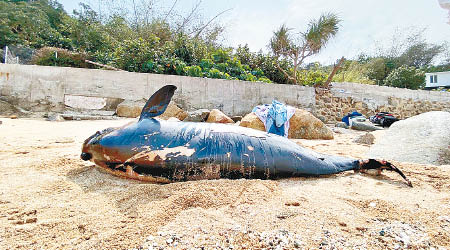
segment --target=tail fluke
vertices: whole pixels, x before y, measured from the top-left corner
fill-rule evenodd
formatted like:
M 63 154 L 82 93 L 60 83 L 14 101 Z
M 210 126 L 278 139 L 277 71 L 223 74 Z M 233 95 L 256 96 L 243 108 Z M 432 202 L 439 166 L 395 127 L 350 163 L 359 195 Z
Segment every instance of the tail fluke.
M 385 161 L 381 161 L 373 159 L 368 159 L 370 160 L 362 161 L 360 162 L 360 166 L 359 170 L 363 170 L 376 169 L 381 171 L 383 170 L 387 170 L 396 172 L 406 181 L 408 186 L 412 187 L 412 184 L 410 180 L 404 175 L 402 171 L 395 166 L 389 162 Z

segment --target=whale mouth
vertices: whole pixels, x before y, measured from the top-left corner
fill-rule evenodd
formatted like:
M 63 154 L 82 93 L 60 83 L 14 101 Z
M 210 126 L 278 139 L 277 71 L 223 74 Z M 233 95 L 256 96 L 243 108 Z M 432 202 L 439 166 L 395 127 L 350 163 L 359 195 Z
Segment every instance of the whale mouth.
M 206 165 L 202 164 L 194 167 L 192 166 L 187 169 L 182 167 L 177 168 L 172 166 L 144 166 L 126 163 L 112 163 L 110 162 L 102 164 L 98 164 L 102 169 L 111 174 L 122 178 L 133 179 L 141 181 L 164 184 L 162 183 L 170 183 L 178 181 L 188 181 L 210 179 L 217 179 L 224 177 L 234 179 L 246 178 L 241 174 L 236 172 L 236 176 L 233 178 L 233 172 L 229 172 L 225 177 L 221 171 L 221 167 L 218 165 Z
M 125 165 L 121 163 L 106 163 L 101 165 L 101 169 L 111 174 L 122 178 L 131 179 L 148 182 L 164 184 L 165 183 L 170 183 L 174 181 L 169 176 L 173 173 L 168 169 L 160 167 L 158 168 L 153 167 L 151 168 L 133 165 L 129 164 Z

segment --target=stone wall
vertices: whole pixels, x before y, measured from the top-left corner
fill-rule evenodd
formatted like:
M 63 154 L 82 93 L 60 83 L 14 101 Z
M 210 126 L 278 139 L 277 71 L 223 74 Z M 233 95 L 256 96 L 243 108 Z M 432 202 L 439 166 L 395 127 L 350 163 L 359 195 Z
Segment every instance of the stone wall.
M 351 83 L 332 83 L 331 89 L 316 89 L 316 102 L 314 114 L 322 120 L 331 123 L 338 121 L 347 113 L 353 111 L 358 111 L 367 117 L 381 111 L 390 112 L 400 119 L 404 119 L 424 112 L 440 110 L 450 112 L 450 93 L 446 92 L 442 92 L 418 90 L 411 90 L 380 86 Z

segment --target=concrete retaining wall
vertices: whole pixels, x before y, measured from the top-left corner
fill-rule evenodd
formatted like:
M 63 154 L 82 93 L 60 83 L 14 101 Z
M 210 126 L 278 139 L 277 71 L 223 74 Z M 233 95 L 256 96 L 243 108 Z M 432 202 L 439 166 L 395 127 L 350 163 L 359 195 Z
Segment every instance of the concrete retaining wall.
M 62 111 L 68 108 L 83 109 L 112 109 L 123 100 L 145 100 L 161 87 L 168 84 L 172 84 L 179 87 L 173 99 L 187 111 L 202 108 L 212 109 L 217 108 L 229 115 L 243 115 L 251 111 L 254 106 L 270 102 L 274 99 L 281 101 L 293 106 L 312 110 L 314 114 L 329 122 L 337 121 L 350 110 L 357 110 L 368 116 L 378 111 L 389 111 L 403 119 L 420 113 L 432 110 L 439 110 L 450 111 L 450 93 L 432 91 L 412 90 L 352 83 L 333 83 L 331 89 L 320 91 L 316 94 L 315 89 L 311 87 L 224 80 L 167 75 L 149 74 L 88 69 L 26 65 L 0 64 L 0 98 L 27 109 L 39 111 Z
M 273 98 L 291 105 L 312 109 L 315 103 L 315 93 L 313 88 L 301 86 L 270 84 L 258 82 L 233 81 L 168 75 L 150 74 L 87 69 L 25 65 L 0 64 L 0 95 L 14 103 L 33 110 L 39 110 L 46 109 L 60 111 L 64 109 L 67 104 L 72 107 L 80 105 L 73 104 L 76 96 L 89 97 L 95 97 L 105 99 L 122 99 L 137 100 L 148 99 L 157 89 L 170 83 L 179 87 L 173 99 L 185 109 L 190 110 L 202 108 L 212 109 L 217 108 L 230 115 L 242 115 L 250 112 L 253 107 L 257 105 L 271 102 Z M 89 108 L 89 103 L 102 104 L 102 100 L 83 103 L 86 98 L 80 98 L 81 105 Z M 71 99 L 70 104 L 64 102 Z

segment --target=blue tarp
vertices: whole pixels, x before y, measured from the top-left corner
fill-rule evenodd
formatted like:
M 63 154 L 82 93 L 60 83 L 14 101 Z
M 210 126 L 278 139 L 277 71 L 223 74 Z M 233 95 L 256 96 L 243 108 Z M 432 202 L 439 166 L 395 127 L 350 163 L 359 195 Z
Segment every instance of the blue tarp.
M 349 126 L 350 126 L 349 120 L 351 117 L 362 116 L 362 114 L 356 111 L 351 112 L 353 113 L 348 113 L 347 115 L 342 118 L 342 121 L 346 123 L 348 127 Z

